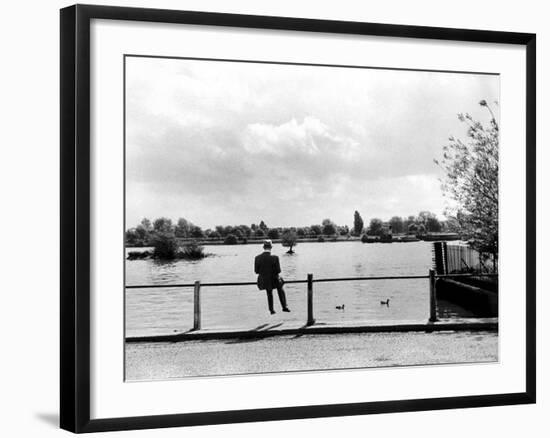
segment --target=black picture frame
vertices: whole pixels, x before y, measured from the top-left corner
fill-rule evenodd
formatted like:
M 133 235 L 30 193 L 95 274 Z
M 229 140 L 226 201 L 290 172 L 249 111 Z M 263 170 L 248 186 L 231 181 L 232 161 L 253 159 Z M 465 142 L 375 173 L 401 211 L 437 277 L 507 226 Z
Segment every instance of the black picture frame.
M 60 31 L 61 171 L 61 220 L 60 361 L 60 427 L 76 433 L 261 421 L 446 409 L 536 403 L 536 314 L 535 310 L 536 260 L 535 184 L 536 180 L 536 34 L 352 22 L 184 11 L 85 5 L 74 5 L 61 10 Z M 259 409 L 116 418 L 90 419 L 90 173 L 90 23 L 92 19 L 122 20 L 298 31 L 446 40 L 466 42 L 504 43 L 525 46 L 526 50 L 526 189 L 526 357 L 525 392 L 422 399 Z

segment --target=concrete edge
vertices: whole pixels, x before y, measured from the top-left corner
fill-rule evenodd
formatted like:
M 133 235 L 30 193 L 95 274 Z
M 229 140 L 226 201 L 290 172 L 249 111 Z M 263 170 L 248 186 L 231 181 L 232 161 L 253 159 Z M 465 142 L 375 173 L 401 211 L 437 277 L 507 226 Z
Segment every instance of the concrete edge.
M 160 335 L 129 337 L 125 339 L 126 343 L 182 342 L 183 341 L 212 340 L 238 338 L 264 338 L 276 336 L 323 334 L 330 334 L 398 332 L 428 332 L 426 333 L 445 331 L 498 331 L 498 322 L 485 322 L 429 323 L 421 324 L 405 324 L 370 326 L 308 326 L 297 328 L 258 330 L 230 331 L 201 331 L 164 335 Z

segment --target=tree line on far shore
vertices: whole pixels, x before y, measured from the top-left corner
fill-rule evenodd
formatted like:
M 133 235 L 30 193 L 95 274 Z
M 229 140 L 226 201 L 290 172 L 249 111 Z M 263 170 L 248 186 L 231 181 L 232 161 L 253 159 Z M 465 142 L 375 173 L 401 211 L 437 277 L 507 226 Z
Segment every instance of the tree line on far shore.
M 385 222 L 378 218 L 372 218 L 366 227 L 359 212 L 355 210 L 353 224 L 351 228 L 347 225 L 338 225 L 330 219 L 324 219 L 321 223 L 303 227 L 270 227 L 262 220 L 259 224 L 226 226 L 220 225 L 205 230 L 184 218 L 179 218 L 175 225 L 171 219 L 163 217 L 151 221 L 145 217 L 138 226 L 127 230 L 126 235 L 126 242 L 128 246 L 149 246 L 154 237 L 160 234 L 167 234 L 179 239 L 194 240 L 222 241 L 227 244 L 245 243 L 250 239 L 256 240 L 268 238 L 274 240 L 282 239 L 290 247 L 299 239 L 316 239 L 333 238 L 338 236 L 349 237 L 354 236 L 359 237 L 363 235 L 374 236 L 381 236 L 390 232 L 394 234 L 409 234 L 420 235 L 436 232 L 459 232 L 458 224 L 453 220 L 440 221 L 434 213 L 427 211 L 423 211 L 416 215 L 405 217 L 394 216 Z

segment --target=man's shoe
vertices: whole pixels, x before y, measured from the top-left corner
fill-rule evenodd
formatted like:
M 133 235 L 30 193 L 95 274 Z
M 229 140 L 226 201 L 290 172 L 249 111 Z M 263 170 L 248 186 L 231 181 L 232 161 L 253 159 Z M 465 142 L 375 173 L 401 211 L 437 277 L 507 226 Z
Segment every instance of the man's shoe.
M 272 314 L 272 315 L 276 313 L 274 310 L 270 310 L 270 314 Z
M 290 309 L 288 307 L 284 307 L 286 308 L 283 308 L 283 312 L 290 312 Z

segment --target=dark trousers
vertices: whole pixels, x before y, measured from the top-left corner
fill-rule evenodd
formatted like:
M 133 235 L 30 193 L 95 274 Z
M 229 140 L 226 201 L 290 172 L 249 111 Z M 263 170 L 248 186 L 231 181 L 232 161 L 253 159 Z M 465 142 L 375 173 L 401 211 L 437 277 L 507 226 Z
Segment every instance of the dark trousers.
M 287 305 L 285 292 L 282 286 L 278 286 L 277 289 L 279 300 L 283 309 L 287 308 Z M 273 289 L 266 289 L 266 291 L 268 302 L 268 306 L 270 311 L 274 311 L 273 293 Z

